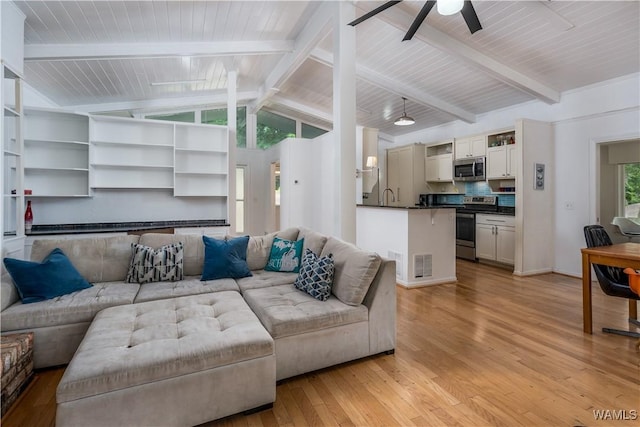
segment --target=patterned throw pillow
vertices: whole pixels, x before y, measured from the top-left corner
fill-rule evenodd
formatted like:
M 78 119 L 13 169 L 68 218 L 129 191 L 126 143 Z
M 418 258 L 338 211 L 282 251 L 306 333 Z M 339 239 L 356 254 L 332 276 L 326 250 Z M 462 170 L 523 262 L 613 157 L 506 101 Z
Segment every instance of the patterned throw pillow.
M 151 282 L 166 281 L 178 281 L 183 279 L 183 242 L 174 244 L 166 245 L 156 249 L 140 244 L 132 244 L 132 255 L 126 281 L 130 283 L 138 283 L 142 284 Z
M 334 262 L 331 254 L 323 257 L 319 257 L 309 249 L 306 249 L 302 259 L 302 263 L 299 274 L 294 282 L 294 286 L 298 289 L 308 294 L 321 301 L 325 301 L 330 297 L 334 273 Z
M 304 239 L 295 241 L 283 239 L 275 237 L 272 245 L 268 262 L 264 269 L 268 271 L 287 272 L 291 272 L 298 273 L 300 269 L 301 256 L 304 243 Z

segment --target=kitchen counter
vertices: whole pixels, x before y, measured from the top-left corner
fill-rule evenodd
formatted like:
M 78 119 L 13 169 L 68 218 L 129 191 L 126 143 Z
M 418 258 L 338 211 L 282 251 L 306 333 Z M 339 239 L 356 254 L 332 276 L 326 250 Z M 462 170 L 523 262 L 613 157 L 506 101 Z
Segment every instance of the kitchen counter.
M 198 227 L 228 227 L 229 225 L 225 219 L 217 220 L 177 220 L 157 221 L 135 222 L 107 223 L 62 224 L 38 225 L 34 225 L 27 236 L 39 236 L 63 234 L 111 233 L 112 232 L 127 232 L 171 228 Z
M 465 206 L 456 204 L 446 205 L 439 205 L 428 207 L 430 206 L 412 206 L 408 207 L 392 206 L 367 205 L 360 205 L 360 204 L 356 207 L 376 208 L 385 209 L 390 209 L 413 210 L 428 210 L 439 209 L 462 208 Z

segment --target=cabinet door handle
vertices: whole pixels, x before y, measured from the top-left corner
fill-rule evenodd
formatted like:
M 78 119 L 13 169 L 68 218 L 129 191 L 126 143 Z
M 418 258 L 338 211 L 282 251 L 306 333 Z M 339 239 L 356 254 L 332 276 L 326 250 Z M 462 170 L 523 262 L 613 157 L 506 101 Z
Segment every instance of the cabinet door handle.
M 400 201 L 400 187 L 398 187 L 397 190 L 397 195 L 398 193 L 397 200 L 399 203 Z

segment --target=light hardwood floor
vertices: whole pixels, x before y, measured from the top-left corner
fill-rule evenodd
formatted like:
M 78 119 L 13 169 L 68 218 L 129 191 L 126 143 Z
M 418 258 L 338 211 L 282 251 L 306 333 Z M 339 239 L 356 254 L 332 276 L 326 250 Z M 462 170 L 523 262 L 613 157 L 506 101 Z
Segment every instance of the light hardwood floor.
M 458 283 L 408 290 L 398 287 L 397 353 L 371 357 L 290 379 L 277 386 L 277 397 L 273 409 L 247 416 L 237 415 L 210 423 L 205 426 L 299 426 L 303 425 L 350 426 L 380 425 L 455 426 L 640 426 L 640 355 L 635 348 L 636 339 L 601 333 L 602 326 L 626 328 L 627 301 L 619 298 L 606 297 L 594 284 L 594 335 L 582 333 L 581 284 L 579 279 L 553 274 L 518 279 L 500 268 L 458 261 Z M 37 381 L 2 422 L 3 426 L 53 426 L 55 415 L 55 388 L 63 369 L 39 371 Z M 597 420 L 594 410 L 602 410 L 607 419 Z

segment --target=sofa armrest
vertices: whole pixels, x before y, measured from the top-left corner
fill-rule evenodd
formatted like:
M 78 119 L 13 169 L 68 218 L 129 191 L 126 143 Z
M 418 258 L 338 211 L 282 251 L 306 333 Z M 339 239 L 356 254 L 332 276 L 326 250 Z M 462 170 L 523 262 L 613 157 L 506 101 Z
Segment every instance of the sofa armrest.
M 395 349 L 396 335 L 396 264 L 394 260 L 383 258 L 379 269 L 364 299 L 363 304 L 369 308 L 369 330 L 370 354 L 375 354 Z

